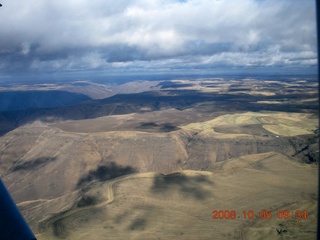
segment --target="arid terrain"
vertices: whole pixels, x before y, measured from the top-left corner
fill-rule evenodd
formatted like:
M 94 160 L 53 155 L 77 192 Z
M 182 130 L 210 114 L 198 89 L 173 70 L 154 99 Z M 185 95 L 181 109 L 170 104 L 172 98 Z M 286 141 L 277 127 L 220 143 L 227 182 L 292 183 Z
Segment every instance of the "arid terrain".
M 0 90 L 0 97 L 9 96 L 14 99 L 29 91 L 37 92 L 35 99 L 20 103 L 7 100 L 6 107 L 0 114 L 0 176 L 38 239 L 255 239 L 315 239 L 317 227 L 318 175 L 319 152 L 318 85 L 317 80 L 311 78 L 258 79 L 217 79 L 145 81 L 130 82 L 115 86 L 99 84 L 88 81 L 79 81 L 66 84 L 44 84 L 3 86 Z M 214 219 L 214 211 L 236 211 L 235 219 Z M 60 99 L 53 104 L 39 105 L 39 96 L 45 96 L 49 91 L 53 99 Z M 284 210 L 290 211 L 290 217 L 280 219 Z M 265 211 L 271 214 L 268 219 L 263 219 Z M 252 219 L 245 214 L 255 211 Z

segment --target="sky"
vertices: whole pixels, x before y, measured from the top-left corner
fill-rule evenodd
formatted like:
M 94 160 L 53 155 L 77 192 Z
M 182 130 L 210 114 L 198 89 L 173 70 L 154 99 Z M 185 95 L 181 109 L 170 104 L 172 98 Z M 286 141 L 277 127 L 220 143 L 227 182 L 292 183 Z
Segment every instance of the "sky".
M 276 69 L 286 72 L 316 72 L 317 62 L 317 43 L 315 1 L 311 0 L 168 0 L 68 0 L 61 1 L 42 0 L 1 0 L 0 17 L 0 81 L 21 78 L 34 78 L 43 76 L 55 78 L 86 78 L 114 74 L 118 75 L 143 74 L 198 73 L 239 70 L 250 72 L 253 68 L 260 72 Z

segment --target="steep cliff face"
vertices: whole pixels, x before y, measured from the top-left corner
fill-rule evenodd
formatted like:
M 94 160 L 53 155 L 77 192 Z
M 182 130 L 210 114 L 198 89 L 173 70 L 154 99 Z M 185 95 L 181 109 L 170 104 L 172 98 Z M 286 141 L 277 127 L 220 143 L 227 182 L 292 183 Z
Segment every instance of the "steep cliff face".
M 191 140 L 187 146 L 188 156 L 188 167 L 193 169 L 198 168 L 205 168 L 209 166 L 213 166 L 215 162 L 223 161 L 231 158 L 260 153 L 271 152 L 277 152 L 289 156 L 298 158 L 302 160 L 306 160 L 307 153 L 313 157 L 313 162 L 318 162 L 317 149 L 315 146 L 317 146 L 318 139 L 311 135 L 302 135 L 304 136 L 286 137 L 241 137 L 229 139 L 219 139 L 206 136 L 198 137 Z M 201 163 L 204 165 L 199 165 Z
M 306 142 L 303 144 L 297 146 L 295 154 L 294 153 L 293 157 L 298 158 L 304 161 L 304 162 L 312 164 L 313 163 L 319 163 L 319 135 L 317 134 L 314 135 L 306 136 Z
M 315 146 L 318 139 L 313 135 L 309 135 L 290 137 L 269 137 L 241 136 L 229 138 L 218 138 L 208 133 L 193 135 L 184 131 L 178 131 L 167 133 L 119 132 L 111 132 L 90 134 L 65 132 L 56 128 L 42 127 L 26 127 L 16 129 L 0 139 L 1 152 L 0 159 L 0 173 L 16 201 L 33 200 L 43 198 L 55 198 L 79 189 L 95 180 L 104 181 L 126 174 L 134 173 L 153 172 L 167 174 L 184 170 L 202 170 L 214 168 L 216 163 L 232 158 L 260 153 L 275 152 L 304 160 L 311 154 L 313 161 L 318 161 Z

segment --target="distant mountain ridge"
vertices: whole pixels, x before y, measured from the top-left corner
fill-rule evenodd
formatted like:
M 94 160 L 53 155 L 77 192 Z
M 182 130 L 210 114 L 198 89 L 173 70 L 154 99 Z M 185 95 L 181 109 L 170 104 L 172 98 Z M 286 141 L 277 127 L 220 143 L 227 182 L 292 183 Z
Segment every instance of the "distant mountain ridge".
M 62 107 L 74 105 L 78 104 L 82 102 L 91 100 L 91 98 L 83 94 L 67 92 L 65 91 L 59 91 L 56 90 L 52 91 L 12 91 L 0 92 L 0 111 L 11 111 L 33 109 Z

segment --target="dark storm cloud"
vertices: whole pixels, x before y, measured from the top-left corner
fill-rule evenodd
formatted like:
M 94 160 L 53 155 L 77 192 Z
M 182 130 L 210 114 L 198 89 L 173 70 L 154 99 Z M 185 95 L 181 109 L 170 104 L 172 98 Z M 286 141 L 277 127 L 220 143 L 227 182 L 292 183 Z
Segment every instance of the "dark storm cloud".
M 89 1 L 83 0 L 50 1 L 46 0 L 5 1 L 5 6 L 0 9 L 1 34 L 0 41 L 0 71 L 5 72 L 24 72 L 58 71 L 107 69 L 147 69 L 151 70 L 181 68 L 208 68 L 216 66 L 313 66 L 317 65 L 316 42 L 315 5 L 314 0 L 260 0 L 191 0 L 187 1 L 169 0 L 120 0 L 116 1 L 106 0 Z

